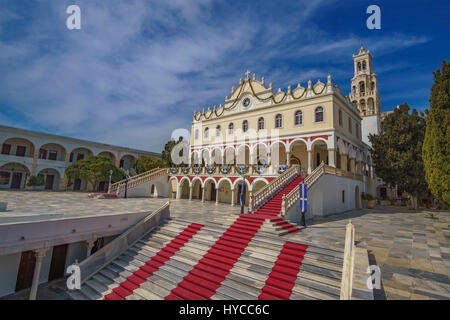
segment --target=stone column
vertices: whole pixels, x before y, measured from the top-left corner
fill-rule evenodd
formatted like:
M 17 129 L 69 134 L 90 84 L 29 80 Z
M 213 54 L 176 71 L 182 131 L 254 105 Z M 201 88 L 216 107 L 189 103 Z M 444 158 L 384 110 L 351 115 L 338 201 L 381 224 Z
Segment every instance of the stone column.
M 179 182 L 177 186 L 176 199 L 181 199 L 182 193 L 182 188 L 180 183 Z
M 336 167 L 335 157 L 336 155 L 336 150 L 334 149 L 328 149 L 328 165 L 334 167 Z
M 355 172 L 355 159 L 353 158 L 351 158 L 349 159 L 350 163 L 350 172 L 353 173 Z
M 36 170 L 37 172 L 37 165 L 39 154 L 39 150 L 37 149 L 34 150 L 33 158 L 33 162 L 31 171 L 31 175 L 35 175 L 37 174 Z
M 286 152 L 286 163 L 289 168 L 290 165 L 290 152 Z
M 193 186 L 189 186 L 189 201 L 192 201 L 193 193 Z
M 117 153 L 116 161 L 115 164 L 118 169 L 120 167 L 121 153 L 119 150 Z
M 93 238 L 89 240 L 86 240 L 86 247 L 87 251 L 86 258 L 90 257 L 92 248 L 93 248 L 96 240 L 97 239 Z
M 200 200 L 204 203 L 206 199 L 205 198 L 206 192 L 205 194 L 206 188 L 205 186 L 203 189 L 202 187 L 202 200 Z
M 33 278 L 32 282 L 32 286 L 30 292 L 29 300 L 36 300 L 37 292 L 39 284 L 39 281 L 42 264 L 44 258 L 48 250 L 48 248 L 43 248 L 35 250 L 34 249 L 36 260 Z
M 344 155 L 341 155 L 341 169 L 345 171 L 347 171 L 347 167 L 348 157 L 346 154 L 342 154 Z
M 236 190 L 234 189 L 231 190 L 232 193 L 231 206 L 235 206 L 236 202 Z
M 216 204 L 219 204 L 219 188 L 216 188 Z
M 308 151 L 308 174 L 311 174 L 312 170 L 313 161 L 312 156 L 312 150 L 308 150 L 307 153 Z

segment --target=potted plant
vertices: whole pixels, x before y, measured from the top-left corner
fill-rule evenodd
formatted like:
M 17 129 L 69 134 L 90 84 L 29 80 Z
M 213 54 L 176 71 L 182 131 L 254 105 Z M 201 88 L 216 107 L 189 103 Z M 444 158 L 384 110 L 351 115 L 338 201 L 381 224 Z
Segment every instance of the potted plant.
M 362 198 L 366 208 L 369 209 L 373 209 L 375 206 L 375 197 L 368 193 L 362 193 Z
M 45 185 L 45 181 L 44 176 L 36 176 L 32 175 L 34 176 L 30 176 L 27 182 L 27 186 L 32 187 L 32 190 L 43 190 Z

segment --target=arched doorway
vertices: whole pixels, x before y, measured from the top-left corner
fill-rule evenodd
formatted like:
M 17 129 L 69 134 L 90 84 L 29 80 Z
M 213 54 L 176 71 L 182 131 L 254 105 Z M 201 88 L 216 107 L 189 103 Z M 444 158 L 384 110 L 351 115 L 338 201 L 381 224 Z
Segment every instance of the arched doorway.
M 356 186 L 355 189 L 355 208 L 358 209 L 360 208 L 360 197 L 359 186 Z
M 25 166 L 21 164 L 17 163 L 9 163 L 0 167 L 0 189 L 24 189 L 27 180 L 30 174 L 30 170 Z
M 55 169 L 49 168 L 47 169 L 41 170 L 38 174 L 39 176 L 43 176 L 44 178 L 45 184 L 44 189 L 47 190 L 58 190 L 59 186 L 60 177 L 59 173 Z
M 219 190 L 219 202 L 231 204 L 232 195 L 231 184 L 228 179 L 223 179 L 221 180 L 220 180 L 217 187 Z
M 192 199 L 197 199 L 201 200 L 202 198 L 202 192 L 203 190 L 201 182 L 199 179 L 197 179 L 192 182 L 193 193 L 192 194 Z

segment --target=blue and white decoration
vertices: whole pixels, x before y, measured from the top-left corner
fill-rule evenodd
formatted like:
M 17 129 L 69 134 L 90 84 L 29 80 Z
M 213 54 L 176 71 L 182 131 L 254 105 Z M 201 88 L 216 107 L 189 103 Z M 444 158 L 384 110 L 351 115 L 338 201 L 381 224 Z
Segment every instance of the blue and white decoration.
M 307 209 L 307 184 L 302 183 L 299 185 L 300 199 L 300 211 L 306 213 Z

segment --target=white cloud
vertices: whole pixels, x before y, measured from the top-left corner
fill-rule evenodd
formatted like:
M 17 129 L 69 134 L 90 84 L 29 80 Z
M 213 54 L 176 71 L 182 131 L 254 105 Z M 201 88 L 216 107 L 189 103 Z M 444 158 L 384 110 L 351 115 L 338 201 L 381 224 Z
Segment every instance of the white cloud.
M 288 65 L 272 67 L 272 59 L 301 58 L 315 57 L 319 54 L 329 57 L 338 57 L 352 53 L 360 41 L 353 35 L 335 40 L 313 24 L 307 23 L 314 13 L 331 1 L 306 1 L 293 3 L 298 14 L 266 18 L 262 18 L 251 10 L 235 10 L 231 15 L 218 17 L 212 12 L 215 4 L 212 0 L 151 0 L 135 0 L 118 2 L 78 1 L 82 11 L 82 31 L 65 30 L 65 7 L 70 1 L 48 4 L 46 19 L 37 19 L 30 22 L 26 35 L 16 41 L 0 42 L 0 99 L 10 105 L 15 112 L 27 116 L 20 124 L 31 129 L 37 125 L 51 132 L 114 144 L 160 151 L 174 129 L 186 126 L 189 130 L 193 110 L 222 103 L 224 98 L 248 68 L 266 77 L 266 83 L 274 82 L 274 86 L 294 85 L 299 81 L 326 79 L 328 72 L 339 77 L 344 73 L 337 68 L 332 69 L 318 66 L 292 68 Z M 400 36 L 376 39 L 370 44 L 371 50 L 384 53 L 427 41 L 427 38 Z M 287 25 L 302 31 L 304 43 L 299 43 Z M 17 19 L 20 12 L 9 13 L 10 19 Z M 9 119 L 0 117 L 0 122 L 11 124 Z

